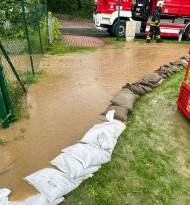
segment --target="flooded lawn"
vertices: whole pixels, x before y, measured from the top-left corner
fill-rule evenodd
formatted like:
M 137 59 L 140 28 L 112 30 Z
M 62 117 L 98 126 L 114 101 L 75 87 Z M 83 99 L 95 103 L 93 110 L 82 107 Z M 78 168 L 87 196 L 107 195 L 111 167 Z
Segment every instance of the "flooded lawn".
M 160 44 L 130 43 L 121 42 L 117 43 L 108 43 L 105 48 L 101 48 L 95 51 L 79 53 L 70 53 L 62 55 L 52 56 L 47 56 L 41 64 L 41 69 L 45 69 L 48 75 L 40 80 L 40 82 L 31 86 L 29 92 L 27 99 L 27 103 L 31 108 L 29 109 L 30 119 L 22 119 L 14 123 L 8 130 L 1 130 L 0 137 L 4 138 L 8 140 L 8 144 L 4 146 L 0 146 L 1 161 L 0 166 L 0 173 L 5 170 L 6 172 L 0 176 L 0 188 L 10 188 L 12 192 L 10 196 L 10 200 L 23 200 L 28 197 L 37 193 L 35 189 L 22 179 L 26 176 L 40 169 L 51 166 L 48 162 L 60 153 L 61 149 L 75 143 L 82 138 L 86 131 L 96 123 L 101 123 L 101 117 L 98 115 L 109 105 L 109 101 L 122 86 L 127 82 L 131 83 L 137 81 L 145 74 L 153 71 L 162 65 L 178 59 L 188 53 L 189 45 L 169 44 Z M 15 141 L 14 138 L 20 136 L 24 136 L 23 139 Z

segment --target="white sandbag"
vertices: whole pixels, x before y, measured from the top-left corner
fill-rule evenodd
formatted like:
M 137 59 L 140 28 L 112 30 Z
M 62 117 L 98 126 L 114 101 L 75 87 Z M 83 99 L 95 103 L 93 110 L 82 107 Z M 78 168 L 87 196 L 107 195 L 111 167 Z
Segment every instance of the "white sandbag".
M 101 166 L 93 166 L 86 168 L 84 168 L 81 162 L 80 162 L 76 159 L 70 155 L 66 153 L 63 153 L 59 155 L 58 156 L 50 162 L 63 172 L 65 173 L 72 178 L 76 178 L 83 177 L 87 178 L 92 176 L 93 173 L 97 171 L 100 167 Z
M 88 144 L 90 144 L 95 145 L 95 146 L 106 150 L 110 152 L 112 152 L 117 142 L 116 131 L 115 125 L 113 123 L 109 122 L 110 123 L 106 123 L 98 124 L 92 127 L 83 137 L 80 141 L 81 142 Z
M 29 198 L 23 202 L 15 202 L 11 201 L 7 204 L 10 205 L 57 205 L 64 201 L 64 198 L 62 197 L 57 199 L 51 203 L 49 202 L 47 198 L 46 198 L 40 194 L 33 196 Z
M 126 126 L 125 124 L 117 120 L 113 120 L 114 126 L 115 124 L 116 132 L 116 137 L 118 138 L 124 130 L 125 130 Z
M 106 115 L 106 119 L 111 122 L 114 123 L 116 130 L 116 137 L 118 138 L 124 130 L 125 130 L 126 126 L 125 124 L 119 121 L 114 119 L 114 116 L 115 110 L 113 110 L 109 111 Z
M 113 110 L 109 111 L 106 115 L 106 119 L 110 122 L 113 122 L 114 118 L 114 116 L 115 110 Z
M 45 168 L 30 175 L 25 178 L 26 182 L 27 181 L 35 187 L 42 195 L 48 199 L 51 203 L 57 199 L 70 192 L 74 189 L 80 185 L 83 180 L 83 178 L 73 179 L 69 178 L 66 174 L 59 171 L 55 169 L 51 168 Z
M 111 154 L 108 152 L 102 149 L 101 149 L 89 144 L 84 144 L 78 143 L 76 144 L 68 147 L 62 150 L 63 153 L 67 153 L 74 157 L 76 159 L 81 162 L 85 169 L 86 168 L 93 166 L 97 166 L 105 163 L 111 160 Z
M 0 200 L 0 205 L 8 205 L 8 197 L 5 197 Z
M 113 119 L 115 111 L 116 110 L 112 110 L 107 113 L 106 117 L 109 122 L 98 124 L 93 126 L 83 137 L 80 141 L 80 142 L 93 145 L 100 148 L 107 150 L 108 152 L 112 152 L 117 142 L 118 136 L 122 133 L 125 128 L 125 124 L 119 121 Z
M 11 192 L 9 189 L 5 188 L 1 189 L 0 190 L 0 205 L 8 205 L 8 196 Z

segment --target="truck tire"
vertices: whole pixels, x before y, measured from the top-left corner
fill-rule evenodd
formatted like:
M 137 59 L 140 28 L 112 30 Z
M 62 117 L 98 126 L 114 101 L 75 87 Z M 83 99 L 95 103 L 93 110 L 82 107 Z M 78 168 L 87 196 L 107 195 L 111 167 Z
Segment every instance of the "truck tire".
M 120 20 L 119 36 L 120 37 L 125 37 L 126 29 L 126 21 L 124 20 Z M 112 29 L 112 34 L 115 36 L 117 36 L 117 21 L 116 21 L 113 26 Z
M 109 28 L 108 28 L 107 32 L 108 32 L 110 37 L 114 37 L 114 34 L 112 32 L 112 27 L 111 27 Z
M 190 39 L 190 26 L 189 24 L 185 30 L 185 38 L 188 42 Z

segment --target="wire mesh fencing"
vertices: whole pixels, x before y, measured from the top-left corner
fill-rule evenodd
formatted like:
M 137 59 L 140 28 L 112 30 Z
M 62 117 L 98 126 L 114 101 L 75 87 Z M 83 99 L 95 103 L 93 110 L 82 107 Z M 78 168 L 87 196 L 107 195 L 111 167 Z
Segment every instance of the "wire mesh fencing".
M 22 1 L 4 0 L 0 0 L 0 41 L 2 45 L 3 51 L 0 47 L 0 64 L 3 69 L 3 75 L 11 105 L 14 115 L 19 112 L 22 106 L 23 102 L 25 98 L 25 94 L 24 87 L 28 85 L 31 81 L 36 71 L 38 71 L 43 52 L 45 51 L 48 44 L 48 20 L 47 9 L 46 5 L 34 3 L 29 3 Z M 2 86 L 0 89 L 0 94 L 2 97 Z

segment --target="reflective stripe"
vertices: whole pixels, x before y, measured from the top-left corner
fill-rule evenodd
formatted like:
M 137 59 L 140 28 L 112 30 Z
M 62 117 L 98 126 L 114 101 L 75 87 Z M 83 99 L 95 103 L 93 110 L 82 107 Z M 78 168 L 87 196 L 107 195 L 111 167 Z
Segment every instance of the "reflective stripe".
M 147 39 L 150 40 L 152 38 L 149 36 L 147 36 Z
M 156 26 L 156 24 L 152 22 L 150 25 L 152 26 Z
M 157 22 L 159 21 L 154 21 L 156 22 L 150 22 L 152 23 L 149 25 L 153 26 L 157 26 L 161 24 Z
M 160 35 L 159 35 L 155 37 L 157 38 L 155 39 L 160 39 Z

